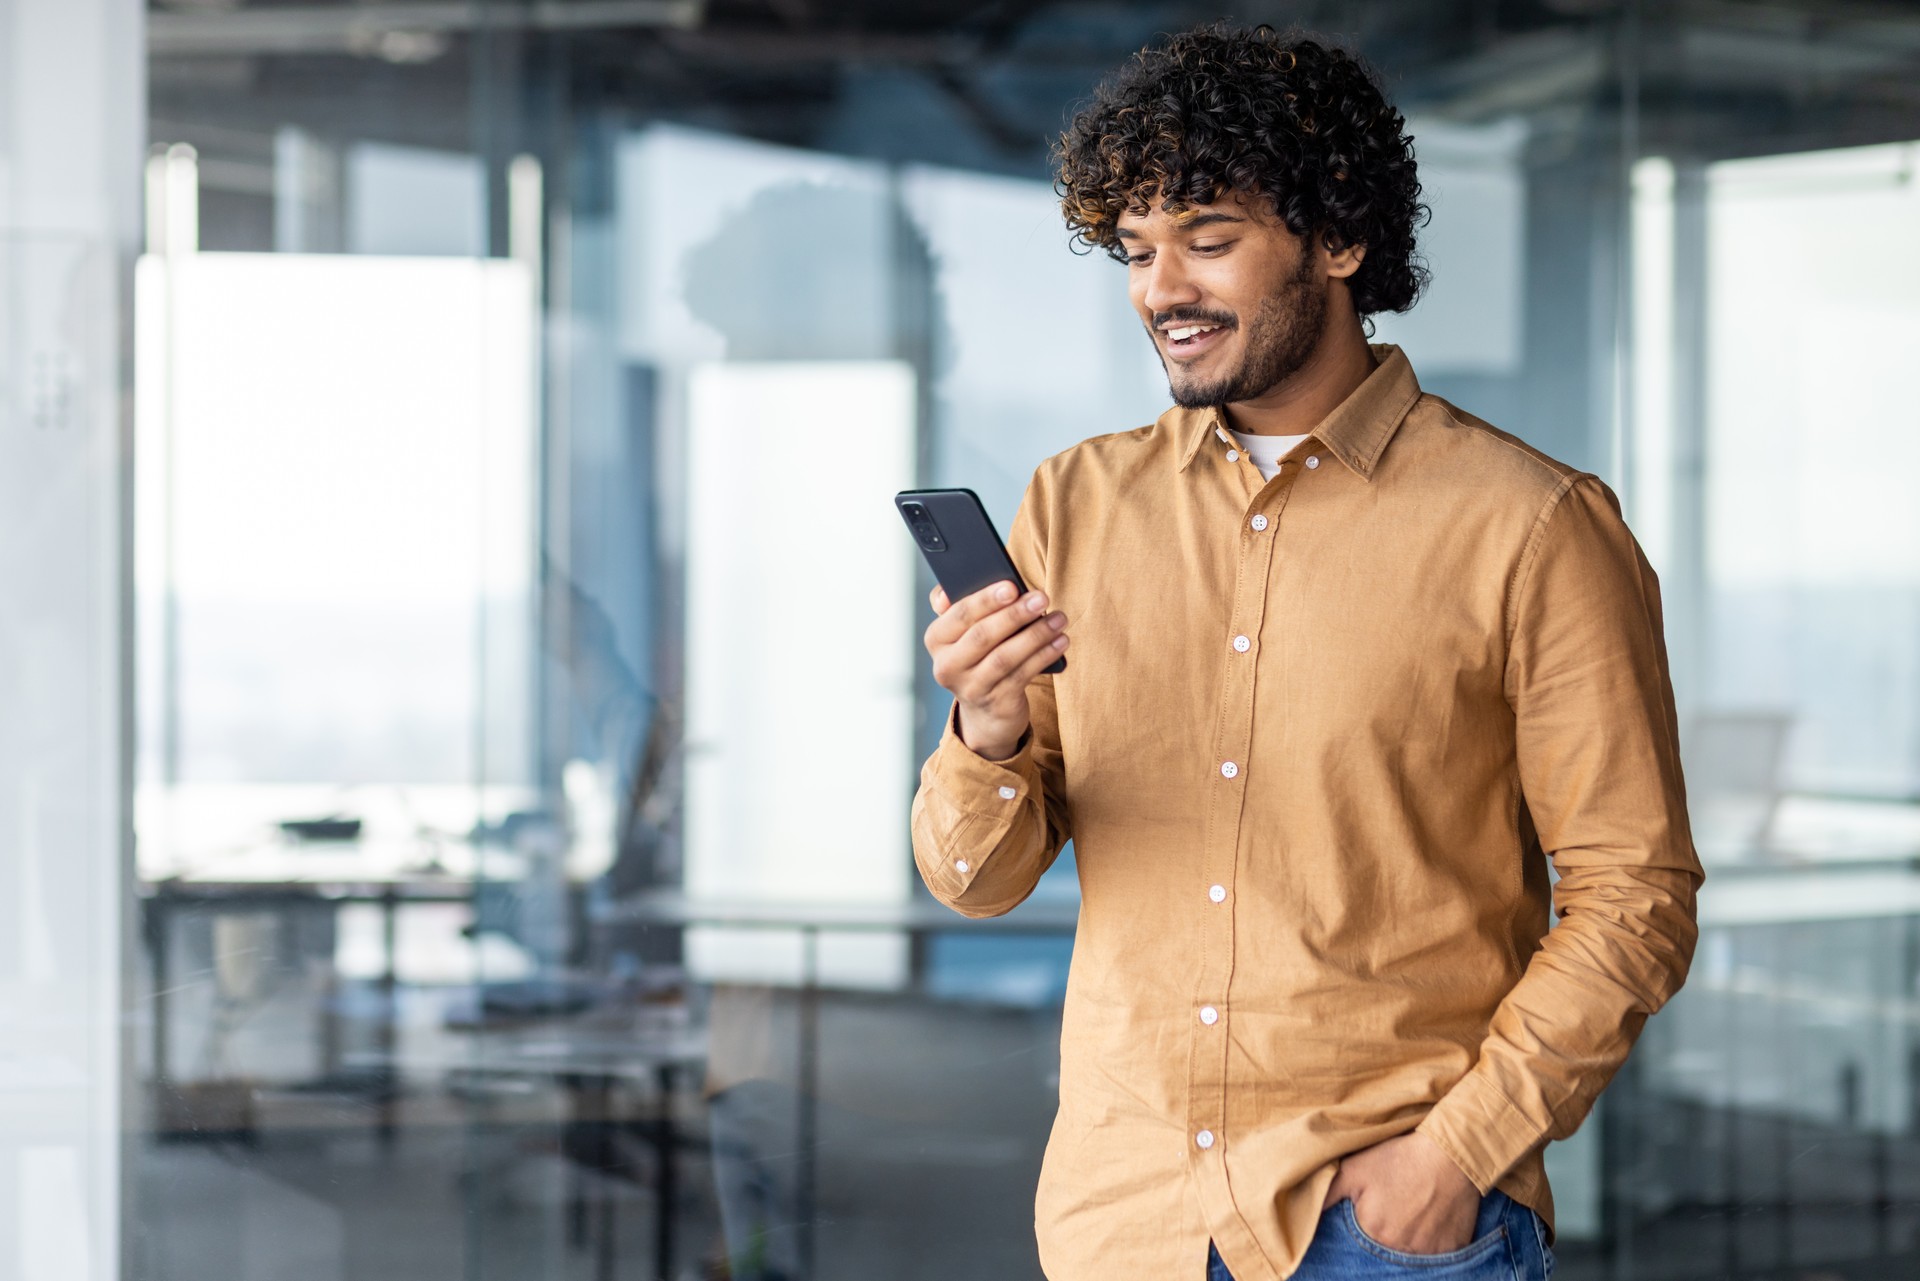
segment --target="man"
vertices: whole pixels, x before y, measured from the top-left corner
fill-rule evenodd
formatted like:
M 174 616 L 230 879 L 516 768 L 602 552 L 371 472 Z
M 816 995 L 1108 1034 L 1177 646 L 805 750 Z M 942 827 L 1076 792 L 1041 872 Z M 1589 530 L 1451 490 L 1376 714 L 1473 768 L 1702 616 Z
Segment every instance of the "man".
M 1036 1199 L 1041 1263 L 1052 1280 L 1354 1278 L 1446 1264 L 1446 1277 L 1546 1278 L 1551 1207 L 1541 1149 L 1575 1130 L 1645 1022 L 1681 985 L 1694 943 L 1699 866 L 1688 831 L 1655 581 L 1606 486 L 1421 390 L 1402 352 L 1366 343 L 1365 317 L 1410 307 L 1423 280 L 1412 254 L 1419 190 L 1405 124 L 1355 58 L 1303 38 L 1208 27 L 1141 54 L 1080 113 L 1060 142 L 1058 184 L 1074 232 L 1126 262 L 1132 303 L 1163 359 L 1176 405 L 1151 426 L 1084 441 L 1038 467 L 1009 538 L 1030 596 L 1002 584 L 952 604 L 936 590 L 925 644 L 955 708 L 914 801 L 915 859 L 933 894 L 968 916 L 1010 911 L 1072 838 L 1083 899 L 1062 1030 L 1060 1104 Z

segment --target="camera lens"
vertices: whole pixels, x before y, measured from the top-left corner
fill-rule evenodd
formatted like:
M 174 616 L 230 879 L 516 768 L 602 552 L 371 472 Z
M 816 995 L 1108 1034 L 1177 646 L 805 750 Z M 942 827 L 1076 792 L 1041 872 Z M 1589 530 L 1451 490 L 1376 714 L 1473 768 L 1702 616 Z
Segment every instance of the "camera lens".
M 929 552 L 942 552 L 947 549 L 937 525 L 923 504 L 916 502 L 902 503 L 902 510 L 917 541 Z

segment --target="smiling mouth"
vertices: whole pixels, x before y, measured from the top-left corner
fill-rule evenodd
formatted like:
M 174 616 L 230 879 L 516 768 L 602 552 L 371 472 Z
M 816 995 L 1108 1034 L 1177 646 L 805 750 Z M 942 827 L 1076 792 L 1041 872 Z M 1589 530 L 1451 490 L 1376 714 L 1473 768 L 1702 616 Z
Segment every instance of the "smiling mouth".
M 1192 324 L 1167 326 L 1163 331 L 1168 351 L 1176 357 L 1187 357 L 1197 355 L 1217 342 L 1231 328 L 1225 324 L 1198 323 Z

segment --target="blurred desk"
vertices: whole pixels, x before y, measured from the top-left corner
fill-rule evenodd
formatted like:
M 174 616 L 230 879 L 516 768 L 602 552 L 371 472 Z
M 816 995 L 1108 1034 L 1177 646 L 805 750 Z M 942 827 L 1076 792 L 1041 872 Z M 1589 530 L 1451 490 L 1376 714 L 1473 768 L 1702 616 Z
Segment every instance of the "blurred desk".
M 1704 928 L 1920 916 L 1920 800 L 1914 797 L 1801 792 L 1783 794 L 1763 844 L 1706 862 L 1707 882 L 1700 899 L 1700 921 Z
M 346 904 L 376 904 L 382 912 L 382 962 L 377 982 L 388 1013 L 380 1028 L 382 1049 L 392 1051 L 394 1035 L 392 1012 L 397 984 L 397 922 L 402 906 L 431 903 L 472 903 L 475 891 L 474 870 L 482 866 L 504 877 L 521 872 L 520 862 L 503 853 L 476 850 L 465 843 L 436 839 L 430 863 L 419 839 L 308 844 L 276 841 L 226 852 L 183 868 L 181 873 L 145 883 L 141 891 L 142 926 L 153 975 L 151 1054 L 156 1098 L 163 1098 L 170 1085 L 169 998 L 175 987 L 170 965 L 173 917 L 182 911 L 294 912 L 318 906 L 333 913 Z M 329 1071 L 337 1059 L 337 1014 L 328 1001 L 321 1031 L 322 1054 Z M 393 1138 L 392 1090 L 380 1089 L 380 1133 L 384 1141 Z
M 604 1179 L 628 1173 L 628 1164 L 613 1141 L 618 1133 L 634 1134 L 652 1151 L 655 1172 L 654 1275 L 662 1281 L 673 1276 L 679 1150 L 687 1142 L 674 1117 L 677 1078 L 702 1068 L 708 1051 L 705 1031 L 687 1025 L 684 1006 L 619 1005 L 571 1017 L 473 1029 L 461 1054 L 396 1056 L 374 1061 L 383 1072 L 422 1071 L 439 1074 L 452 1083 L 488 1080 L 521 1081 L 531 1078 L 556 1082 L 567 1094 L 569 1111 L 560 1144 L 576 1183 L 570 1198 L 576 1243 L 587 1240 L 588 1199 L 578 1193 L 578 1171 L 589 1170 Z M 595 1274 L 598 1281 L 612 1281 L 618 1270 L 615 1201 L 610 1191 L 597 1197 L 598 1219 Z M 636 1116 L 616 1105 L 615 1085 L 638 1085 L 653 1092 L 653 1107 Z
M 578 1192 L 581 1169 L 619 1174 L 615 1133 L 633 1134 L 654 1154 L 656 1215 L 653 1246 L 658 1277 L 671 1277 L 679 1148 L 687 1141 L 671 1110 L 679 1077 L 696 1072 L 706 1062 L 706 1035 L 666 1008 L 627 1005 L 569 1016 L 487 1021 L 467 1029 L 455 1054 L 402 1054 L 396 1027 L 400 909 L 426 903 L 474 904 L 476 891 L 489 884 L 517 885 L 529 874 L 526 860 L 510 852 L 440 836 L 375 836 L 340 843 L 268 839 L 203 859 L 178 859 L 178 872 L 142 886 L 143 928 L 153 970 L 152 1047 L 156 1096 L 169 1092 L 169 1014 L 171 938 L 175 916 L 184 911 L 285 913 L 369 903 L 381 909 L 381 967 L 376 981 L 385 1013 L 372 1051 L 342 1056 L 335 1000 L 326 1001 L 319 1041 L 329 1077 L 336 1065 L 350 1072 L 340 1085 L 369 1092 L 377 1112 L 377 1134 L 384 1144 L 395 1140 L 398 1085 L 403 1072 L 430 1072 L 452 1083 L 540 1078 L 563 1089 L 569 1109 L 561 1137 L 577 1189 L 571 1200 L 576 1240 L 586 1243 L 590 1205 L 597 1207 L 595 1277 L 611 1281 L 617 1269 L 614 1195 L 607 1189 L 591 1198 Z M 656 1105 L 636 1116 L 617 1104 L 616 1085 L 639 1085 L 653 1092 Z
M 540 797 L 530 789 L 460 785 L 370 785 L 215 783 L 145 784 L 136 788 L 137 874 L 145 882 L 178 879 L 257 881 L 277 878 L 269 868 L 278 862 L 288 880 L 311 880 L 313 870 L 350 880 L 369 876 L 381 880 L 437 868 L 453 876 L 503 875 L 477 865 L 479 851 L 466 839 L 482 818 L 537 807 Z M 347 815 L 362 822 L 361 838 L 350 842 L 287 842 L 278 826 L 283 820 Z M 488 850 L 488 862 L 506 855 Z
M 1734 869 L 1756 866 L 1888 866 L 1920 859 L 1920 797 L 1800 791 L 1782 793 L 1776 798 L 1770 820 L 1758 837 L 1716 841 L 1707 824 L 1696 832 L 1696 842 L 1711 866 Z
M 1699 923 L 1703 928 L 1899 917 L 1920 917 L 1920 860 L 1910 858 L 1813 863 L 1741 864 L 1709 864 L 1699 903 Z
M 813 1281 L 816 1275 L 814 1234 L 817 1170 L 819 936 L 823 933 L 899 933 L 916 942 L 938 933 L 1071 936 L 1078 926 L 1079 903 L 1030 899 L 1002 917 L 967 919 L 946 906 L 923 899 L 892 903 L 819 902 L 700 898 L 673 891 L 659 891 L 633 896 L 594 910 L 589 919 L 596 926 L 649 925 L 762 929 L 797 932 L 802 939 L 799 1034 L 799 1181 L 797 1214 L 802 1281 Z
M 790 930 L 813 936 L 823 932 L 899 932 L 911 935 L 956 932 L 1044 935 L 1071 934 L 1078 925 L 1078 901 L 1029 900 L 1004 916 L 970 919 L 936 902 L 917 900 L 895 903 L 820 902 L 701 898 L 674 891 L 656 891 L 626 898 L 596 910 L 592 919 L 605 925 L 622 923 L 717 926 Z

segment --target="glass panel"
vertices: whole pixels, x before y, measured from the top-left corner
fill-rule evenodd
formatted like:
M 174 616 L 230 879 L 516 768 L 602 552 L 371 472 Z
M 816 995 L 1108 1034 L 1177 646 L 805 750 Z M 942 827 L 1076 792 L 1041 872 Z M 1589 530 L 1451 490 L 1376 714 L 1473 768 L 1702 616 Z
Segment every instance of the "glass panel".
M 1899 1274 L 1914 1268 L 1920 1162 L 1913 1121 L 1920 1057 L 1914 1026 L 1920 792 L 1915 789 L 1912 610 L 1916 540 L 1911 480 L 1912 412 L 1896 363 L 1880 359 L 1920 323 L 1920 261 L 1896 229 L 1913 219 L 1912 147 L 1920 115 L 1878 97 L 1900 74 L 1885 53 L 1920 36 L 1909 15 L 1885 26 L 1851 20 L 1819 35 L 1728 11 L 1709 18 L 1662 18 L 1646 28 L 1645 110 L 1632 191 L 1631 508 L 1666 586 L 1692 816 L 1709 875 L 1693 976 L 1609 1095 L 1606 1160 L 1615 1173 L 1607 1247 L 1616 1269 L 1637 1276 L 1756 1275 L 1770 1269 Z M 1867 271 L 1822 264 L 1821 245 L 1838 228 L 1875 251 Z M 1787 67 L 1850 68 L 1819 103 L 1797 97 Z
M 123 1069 L 126 1015 L 140 994 L 132 972 L 126 740 L 130 619 L 126 616 L 128 464 L 125 443 L 124 269 L 140 223 L 129 161 L 139 155 L 141 54 L 129 15 L 101 0 L 0 0 L 0 486 L 0 1029 L 0 1281 L 114 1275 L 123 1256 L 124 1136 L 141 1124 Z
M 0 594 L 0 809 L 0 1016 L 8 1032 L 0 1051 L 0 1279 L 27 1278 L 110 1265 L 118 1248 L 120 1089 L 117 1050 L 122 999 L 120 869 L 125 850 L 118 733 L 121 722 L 118 517 L 122 499 L 115 410 L 122 397 L 114 348 L 115 245 L 108 233 L 112 206 L 84 182 L 68 187 L 65 209 L 43 208 L 40 226 L 20 227 L 15 207 L 0 207 Z M 31 178 L 36 194 L 65 186 L 0 127 L 0 190 L 10 175 Z M 8 49 L 0 44 L 14 102 L 42 110 L 73 109 L 74 97 L 42 82 L 22 85 Z M 65 142 L 97 160 L 106 137 L 68 137 Z M 83 80 L 98 76 L 101 65 L 76 68 Z
M 920 648 L 928 580 L 886 500 L 909 484 L 973 487 L 1004 532 L 1037 462 L 1087 437 L 1152 422 L 1167 390 L 1112 262 L 1068 251 L 1046 152 L 1067 111 L 1139 45 L 1188 21 L 1178 6 L 764 5 L 158 5 L 151 14 L 149 248 L 137 285 L 137 838 L 146 979 L 132 1043 L 145 1120 L 130 1150 L 129 1266 L 138 1277 L 1036 1277 L 1032 1195 L 1059 1089 L 1057 1043 L 1079 891 L 1070 851 L 1011 916 L 971 923 L 931 902 L 909 862 L 906 807 L 949 708 Z M 1406 0 L 1338 16 L 1410 117 L 1432 220 L 1420 240 L 1435 283 L 1414 313 L 1378 320 L 1432 391 L 1614 486 L 1661 577 L 1695 826 L 1711 870 L 1695 973 L 1582 1130 L 1550 1149 L 1562 1279 L 1910 1274 L 1920 1225 L 1914 1001 L 1920 974 L 1919 534 L 1913 416 L 1900 355 L 1920 341 L 1912 68 L 1920 21 L 1892 7 L 1538 4 L 1432 6 Z

